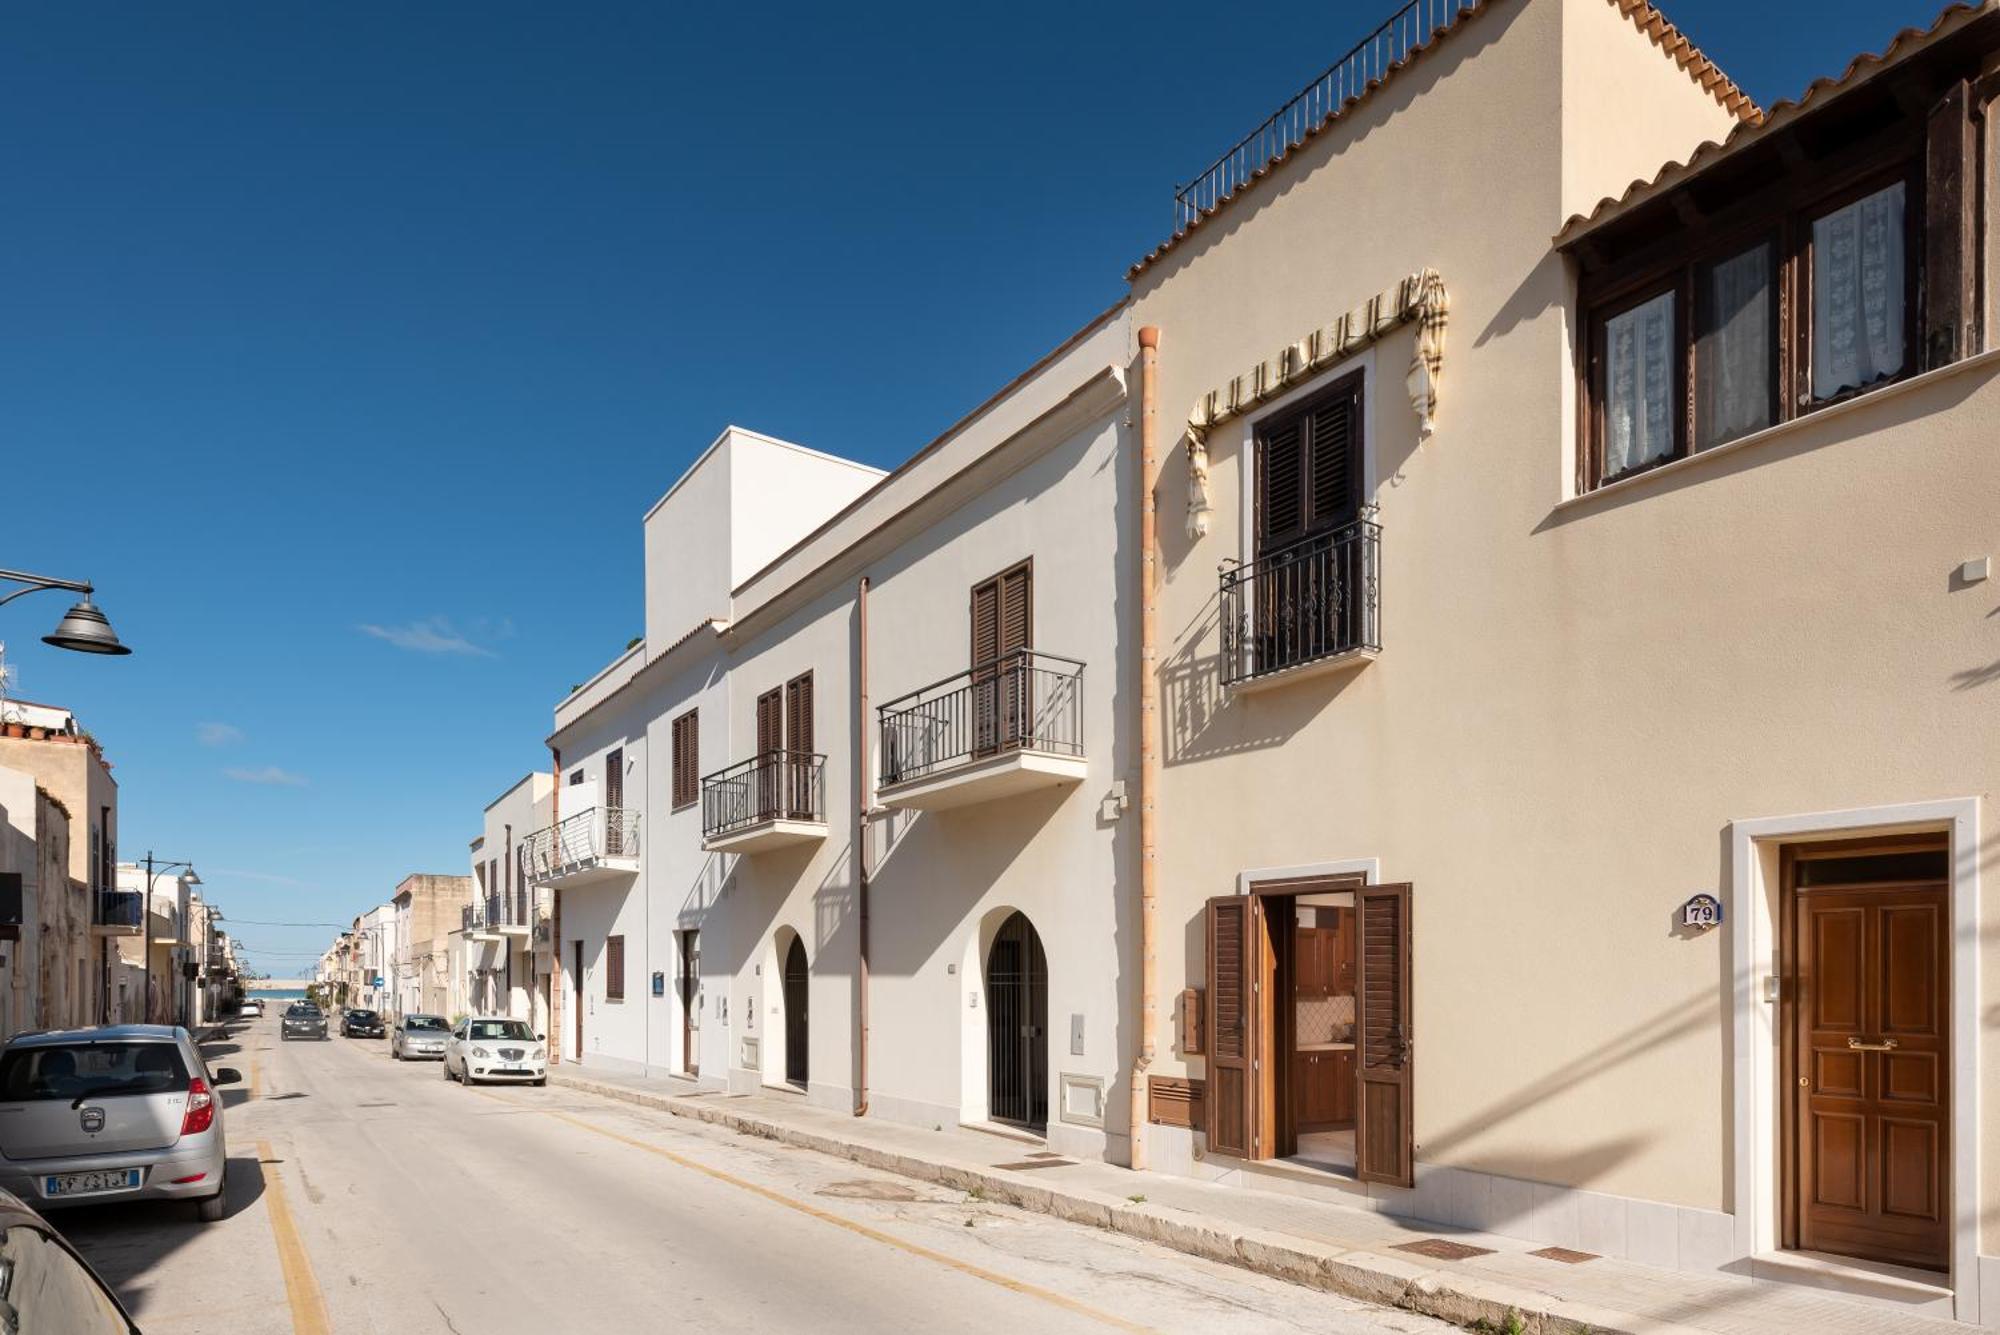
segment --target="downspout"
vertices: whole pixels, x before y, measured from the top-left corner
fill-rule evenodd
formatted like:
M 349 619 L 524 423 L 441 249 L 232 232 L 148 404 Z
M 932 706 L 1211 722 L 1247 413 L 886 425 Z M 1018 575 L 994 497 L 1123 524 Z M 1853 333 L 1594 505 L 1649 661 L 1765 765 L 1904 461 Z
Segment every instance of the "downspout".
M 868 613 L 869 577 L 862 575 L 857 586 L 857 699 L 856 716 L 858 724 L 857 771 L 855 782 L 855 854 L 859 947 L 856 1022 L 857 1082 L 854 1116 L 865 1116 L 869 1109 L 868 1061 L 870 966 L 869 849 L 872 800 L 868 670 Z
M 559 1064 L 562 1032 L 559 978 L 562 960 L 560 922 L 560 887 L 551 886 L 551 968 L 549 976 L 549 991 L 550 1039 L 546 1045 L 549 1065 Z M 560 824 L 560 794 L 562 790 L 562 765 L 559 748 L 550 744 L 554 781 L 552 789 L 551 829 Z
M 1140 628 L 1139 733 L 1139 1046 L 1132 1073 L 1129 1109 L 1130 1167 L 1136 1171 L 1147 1168 L 1146 1119 L 1149 1070 L 1155 1056 L 1157 970 L 1156 949 L 1157 886 L 1155 805 L 1158 773 L 1158 708 L 1155 583 L 1156 511 L 1153 485 L 1157 448 L 1156 408 L 1158 327 L 1146 326 L 1137 331 L 1140 348 L 1140 456 L 1137 477 L 1140 522 L 1138 571 Z

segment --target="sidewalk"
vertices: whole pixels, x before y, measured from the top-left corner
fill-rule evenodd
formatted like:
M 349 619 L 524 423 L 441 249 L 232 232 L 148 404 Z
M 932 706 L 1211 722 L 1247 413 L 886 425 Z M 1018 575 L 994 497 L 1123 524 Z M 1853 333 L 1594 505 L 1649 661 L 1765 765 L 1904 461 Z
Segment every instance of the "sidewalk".
M 1874 1335 L 1940 1335 L 1969 1326 L 1801 1287 L 1663 1270 L 1556 1249 L 1522 1239 L 1408 1222 L 1367 1210 L 1277 1193 L 1095 1163 L 1066 1161 L 988 1133 L 959 1128 L 935 1131 L 835 1113 L 780 1094 L 742 1096 L 702 1090 L 686 1080 L 579 1071 L 568 1064 L 550 1070 L 553 1083 L 851 1160 L 869 1167 L 979 1194 L 981 1198 L 1139 1237 L 1180 1251 L 1327 1290 L 1464 1324 L 1482 1321 L 1500 1331 L 1516 1313 L 1528 1332 L 1747 1335 L 1852 1332 Z

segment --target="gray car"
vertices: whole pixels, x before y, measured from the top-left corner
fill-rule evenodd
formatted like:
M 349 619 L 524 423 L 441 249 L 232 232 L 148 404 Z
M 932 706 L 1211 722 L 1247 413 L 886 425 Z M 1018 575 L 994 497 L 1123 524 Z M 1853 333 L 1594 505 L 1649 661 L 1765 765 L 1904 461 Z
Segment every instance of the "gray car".
M 116 1199 L 192 1200 L 204 1222 L 223 1217 L 226 1162 L 223 1107 L 217 1090 L 242 1078 L 230 1067 L 210 1071 L 187 1030 L 175 1026 L 119 1025 L 20 1034 L 0 1048 L 0 1186 L 41 1209 Z
M 390 1034 L 390 1054 L 395 1060 L 443 1059 L 450 1028 L 443 1016 L 408 1013 L 397 1020 Z

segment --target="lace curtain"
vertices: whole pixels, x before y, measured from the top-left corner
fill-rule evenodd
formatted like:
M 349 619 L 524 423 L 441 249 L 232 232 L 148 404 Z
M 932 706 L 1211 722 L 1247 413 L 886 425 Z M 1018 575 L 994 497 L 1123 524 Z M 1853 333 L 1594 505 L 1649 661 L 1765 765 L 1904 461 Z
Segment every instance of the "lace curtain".
M 1605 430 L 1603 476 L 1610 478 L 1673 453 L 1675 315 L 1673 292 L 1666 292 L 1605 322 Z
M 1905 303 L 1904 184 L 1900 182 L 1815 220 L 1812 231 L 1814 312 L 1812 381 L 1814 396 L 1820 400 L 1897 375 L 1904 366 Z
M 1773 418 L 1773 381 L 1772 258 L 1769 244 L 1761 244 L 1735 256 L 1703 267 L 1698 273 L 1698 299 L 1702 329 L 1696 348 L 1697 401 L 1695 449 L 1706 449 L 1771 425 Z

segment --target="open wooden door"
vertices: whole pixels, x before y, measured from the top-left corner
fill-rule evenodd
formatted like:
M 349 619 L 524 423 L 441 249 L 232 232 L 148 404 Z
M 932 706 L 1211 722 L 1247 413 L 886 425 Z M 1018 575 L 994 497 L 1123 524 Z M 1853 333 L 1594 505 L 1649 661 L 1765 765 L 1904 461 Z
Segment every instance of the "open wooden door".
M 1413 1028 L 1411 1014 L 1411 885 L 1405 884 L 1363 886 L 1355 891 L 1358 918 L 1355 1125 L 1356 1178 L 1413 1188 Z
M 1255 895 L 1224 895 L 1209 900 L 1207 908 L 1208 959 L 1206 1001 L 1207 1060 L 1206 1125 L 1209 1151 L 1246 1158 L 1259 1157 L 1259 1064 L 1258 985 L 1263 932 L 1260 900 Z

